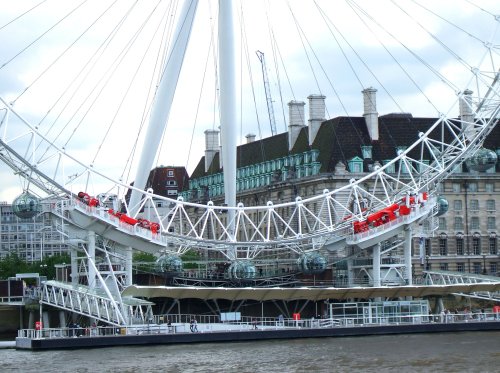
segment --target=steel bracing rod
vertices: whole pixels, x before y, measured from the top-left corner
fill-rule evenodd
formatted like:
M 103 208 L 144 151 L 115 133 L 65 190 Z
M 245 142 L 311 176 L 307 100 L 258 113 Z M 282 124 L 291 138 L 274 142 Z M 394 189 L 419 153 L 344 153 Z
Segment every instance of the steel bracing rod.
M 185 54 L 189 41 L 192 27 L 198 3 L 198 0 L 186 0 L 181 10 L 180 19 L 176 27 L 172 44 L 165 58 L 165 65 L 162 70 L 158 89 L 151 112 L 150 122 L 145 135 L 144 144 L 137 171 L 135 182 L 136 189 L 132 190 L 130 201 L 133 215 L 141 210 L 137 207 L 142 199 L 142 191 L 145 187 L 146 183 L 160 144 L 161 139 L 166 127 L 176 88 Z
M 114 325 L 121 325 L 119 319 L 116 318 L 117 314 L 110 313 L 109 300 L 105 298 L 88 293 L 77 288 L 69 289 L 65 287 L 60 287 L 55 284 L 49 284 L 45 283 L 42 292 L 41 301 L 45 304 L 60 308 L 86 316 L 90 316 Z M 102 308 L 104 308 L 104 313 L 103 315 Z
M 82 246 L 81 248 L 84 252 L 87 257 L 88 262 L 93 268 L 98 278 L 103 289 L 108 297 L 114 308 L 119 320 L 125 325 L 127 322 L 123 315 L 122 310 L 125 308 L 122 301 L 119 306 L 117 302 L 116 302 L 106 283 L 102 277 L 94 262 L 93 257 L 92 259 L 86 249 Z M 121 296 L 120 299 L 121 301 Z
M 55 181 L 53 177 L 49 177 L 38 168 L 34 166 L 25 159 L 25 157 L 21 156 L 1 139 L 0 140 L 0 159 L 7 165 L 17 174 L 26 179 L 43 191 L 49 195 L 58 195 L 63 193 L 67 194 L 71 193 L 64 187 Z M 1 150 L 7 150 L 5 152 Z
M 222 217 L 227 216 L 227 211 L 232 209 L 236 211 L 237 219 L 223 219 L 215 212 L 223 208 L 214 207 L 212 203 L 205 205 L 184 202 L 181 197 L 176 201 L 145 192 L 142 203 L 157 198 L 174 203 L 176 207 L 168 216 L 162 216 L 155 210 L 157 220 L 161 222 L 163 235 L 177 243 L 192 244 L 198 240 L 208 241 L 200 246 L 207 248 L 210 245 L 217 249 L 225 248 L 229 245 L 250 245 L 254 243 L 262 248 L 266 245 L 284 247 L 293 242 L 307 242 L 311 245 L 313 238 L 323 234 L 329 235 L 338 228 L 347 228 L 353 219 L 364 217 L 360 207 L 361 198 L 367 200 L 372 210 L 396 201 L 407 191 L 423 191 L 430 183 L 441 180 L 453 171 L 454 166 L 478 149 L 486 135 L 491 131 L 498 121 L 500 106 L 497 99 L 496 105 L 482 105 L 489 110 L 486 118 L 483 113 L 475 113 L 477 119 L 474 124 L 473 138 L 466 138 L 463 129 L 443 116 L 425 133 L 421 134 L 417 142 L 396 157 L 392 162 L 377 169 L 372 173 L 336 190 L 306 199 L 300 199 L 287 203 L 254 207 L 236 206 L 225 206 Z M 422 155 L 424 147 L 430 153 L 433 161 L 421 174 L 413 167 L 408 167 L 415 159 L 409 157 L 408 153 L 419 145 Z M 58 158 L 57 164 L 65 164 L 60 159 L 77 164 L 81 167 L 80 176 L 109 178 L 82 164 L 50 143 Z M 9 155 L 19 160 L 24 166 L 18 166 L 24 177 L 30 177 L 23 169 L 28 165 L 41 174 L 44 162 L 32 165 L 26 160 L 34 157 L 22 156 L 18 150 L 7 148 Z M 402 173 L 390 176 L 386 169 L 397 162 L 406 164 L 410 175 Z M 429 134 L 439 127 L 454 139 L 449 143 L 442 139 L 432 139 Z M 30 135 L 42 139 L 35 142 L 51 143 L 21 118 L 21 122 L 29 128 Z M 381 185 L 381 190 L 372 189 L 368 191 L 361 188 L 362 183 L 374 180 Z M 58 180 L 59 175 L 52 178 L 45 176 L 46 180 L 63 191 L 68 191 Z M 192 215 L 191 210 L 196 208 L 203 212 L 200 218 Z M 317 210 L 309 207 L 316 203 L 329 208 Z M 14 146 L 14 142 L 4 137 L 2 143 Z M 116 183 L 119 188 L 125 190 L 130 186 Z M 293 211 L 288 215 L 284 214 L 290 207 Z M 234 236 L 230 231 L 229 226 L 234 226 Z M 389 190 L 388 185 L 392 182 L 396 185 Z M 64 176 L 63 167 L 58 168 L 59 172 Z M 490 95 L 497 94 L 496 90 L 490 90 Z M 174 233 L 169 232 L 170 227 L 174 227 Z M 12 108 L 7 108 L 19 117 Z M 384 196 L 383 201 L 378 195 Z M 423 157 L 418 162 L 423 163 Z M 490 98 L 484 100 L 494 101 Z M 269 227 L 269 221 L 273 226 Z

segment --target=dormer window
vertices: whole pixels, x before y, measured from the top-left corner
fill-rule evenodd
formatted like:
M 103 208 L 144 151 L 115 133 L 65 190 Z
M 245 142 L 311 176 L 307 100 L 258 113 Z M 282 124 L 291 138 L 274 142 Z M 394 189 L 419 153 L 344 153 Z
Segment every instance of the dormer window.
M 388 166 L 387 167 L 385 170 L 386 173 L 395 173 L 395 164 L 393 163 Z M 391 160 L 385 160 L 383 161 L 384 165 L 385 165 L 391 162 Z
M 363 159 L 362 159 L 357 156 L 348 161 L 348 163 L 349 171 L 352 173 L 359 173 L 363 172 Z
M 428 169 L 429 165 L 429 160 L 422 160 L 421 163 L 418 163 L 418 168 L 420 173 L 424 172 Z
M 398 156 L 402 153 L 407 149 L 407 146 L 396 146 L 396 155 Z
M 372 159 L 372 146 L 361 146 L 361 148 L 363 159 Z

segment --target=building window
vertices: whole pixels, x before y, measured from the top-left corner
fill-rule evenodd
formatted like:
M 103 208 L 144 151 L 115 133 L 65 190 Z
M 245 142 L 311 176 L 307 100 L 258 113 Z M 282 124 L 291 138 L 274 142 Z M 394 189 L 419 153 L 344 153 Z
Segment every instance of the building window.
M 480 262 L 474 262 L 473 265 L 473 273 L 476 274 L 481 274 L 482 271 L 481 264 Z
M 426 232 L 430 231 L 430 224 L 431 224 L 429 220 L 427 219 L 425 220 L 424 220 L 423 224 L 423 228 L 425 232 Z
M 410 172 L 409 171 L 408 168 L 407 163 L 405 163 L 402 159 L 400 162 L 400 169 L 401 173 L 405 174 Z
M 454 200 L 453 207 L 454 205 L 454 210 L 457 211 L 462 211 L 462 200 Z
M 465 263 L 459 262 L 461 263 L 456 263 L 456 268 L 457 272 L 465 272 Z
M 167 193 L 168 196 L 176 196 L 178 193 L 178 191 L 176 190 L 168 190 Z
M 475 212 L 479 211 L 479 201 L 476 199 L 474 199 L 470 201 L 470 207 L 472 211 L 477 211 Z
M 448 263 L 440 263 L 440 270 L 447 271 L 448 269 Z
M 372 159 L 372 146 L 361 146 L 362 155 L 364 159 Z
M 422 163 L 418 163 L 418 169 L 420 173 L 421 173 L 425 172 L 428 168 L 430 163 L 429 160 L 421 160 Z
M 463 218 L 461 217 L 455 217 L 454 220 L 454 229 L 457 231 L 463 230 Z
M 490 237 L 489 240 L 489 253 L 492 255 L 497 255 L 498 251 L 497 246 L 497 238 L 495 237 Z
M 464 239 L 462 238 L 457 238 L 456 241 L 456 254 L 459 255 L 464 255 Z
M 439 252 L 441 256 L 446 256 L 448 253 L 447 242 L 447 238 L 440 238 L 439 241 Z
M 168 180 L 166 184 L 168 186 L 176 186 L 177 184 L 178 183 L 174 180 Z
M 425 244 L 425 254 L 426 256 L 430 256 L 432 254 L 431 251 L 431 240 L 428 238 L 426 238 L 425 241 L 424 246 Z
M 350 172 L 355 173 L 359 173 L 363 171 L 363 161 L 362 159 L 358 157 L 353 157 L 348 163 Z
M 487 183 L 489 182 L 485 183 L 485 191 L 488 193 L 493 193 L 495 191 L 494 184 L 495 183 Z
M 387 167 L 385 170 L 386 173 L 395 173 L 395 163 L 393 163 L 388 166 Z M 390 160 L 385 160 L 383 161 L 384 165 L 389 163 L 392 161 Z
M 168 170 L 167 172 L 167 176 L 172 177 L 174 176 L 174 170 Z
M 474 236 L 472 240 L 472 243 L 473 255 L 480 255 L 481 253 L 480 237 Z
M 497 272 L 498 271 L 497 264 L 496 262 L 492 262 L 491 264 L 490 262 L 490 274 L 495 276 L 498 275 Z
M 447 228 L 446 229 L 447 224 L 446 223 L 446 219 L 442 217 L 440 217 L 439 220 L 439 224 L 438 229 L 441 230 L 446 230 Z
M 475 230 L 479 230 L 480 228 L 480 224 L 479 217 L 472 217 L 471 220 L 471 229 Z
M 452 191 L 455 193 L 460 193 L 461 191 L 461 184 L 459 183 L 453 183 L 452 186 Z
M 472 183 L 469 183 L 467 187 L 468 187 L 468 192 L 477 192 L 478 190 L 478 184 L 474 182 L 470 182 Z
M 487 217 L 487 229 L 490 230 L 495 230 L 496 228 L 496 218 L 494 217 Z
M 490 199 L 486 201 L 486 209 L 487 211 L 492 212 L 496 210 L 495 204 L 495 200 L 494 199 Z

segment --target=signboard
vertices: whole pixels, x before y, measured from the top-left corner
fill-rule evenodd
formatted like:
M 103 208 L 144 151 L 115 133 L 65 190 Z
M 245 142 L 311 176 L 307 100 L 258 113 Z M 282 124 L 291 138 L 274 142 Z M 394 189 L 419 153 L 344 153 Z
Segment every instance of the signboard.
M 241 313 L 239 312 L 228 312 L 226 313 L 222 313 L 220 314 L 221 320 L 222 322 L 227 321 L 241 321 Z

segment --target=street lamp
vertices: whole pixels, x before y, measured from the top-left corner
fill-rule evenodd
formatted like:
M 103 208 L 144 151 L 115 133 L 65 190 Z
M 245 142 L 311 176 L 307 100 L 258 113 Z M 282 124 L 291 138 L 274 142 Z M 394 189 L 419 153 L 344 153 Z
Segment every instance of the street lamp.
M 482 255 L 483 259 L 483 275 L 486 275 L 487 274 L 486 267 L 486 254 L 484 254 Z

